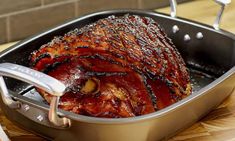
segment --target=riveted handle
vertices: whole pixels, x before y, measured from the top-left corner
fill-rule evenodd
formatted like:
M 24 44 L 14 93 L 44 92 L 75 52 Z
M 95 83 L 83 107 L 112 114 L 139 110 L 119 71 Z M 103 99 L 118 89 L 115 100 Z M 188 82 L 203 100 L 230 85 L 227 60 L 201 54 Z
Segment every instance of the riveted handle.
M 170 12 L 171 17 L 176 17 L 177 13 L 177 1 L 175 0 L 170 0 L 171 14 Z
M 221 5 L 221 7 L 218 13 L 215 21 L 213 25 L 213 27 L 217 30 L 221 29 L 219 28 L 222 17 L 225 7 L 226 6 L 231 3 L 231 0 L 214 0 L 215 2 Z M 171 14 L 170 12 L 171 17 L 174 17 L 174 19 L 177 15 L 177 1 L 175 0 L 170 0 Z
M 220 23 L 222 18 L 222 15 L 226 5 L 230 4 L 231 2 L 231 0 L 216 0 L 214 1 L 221 5 L 220 11 L 218 13 L 215 21 L 213 25 L 213 27 L 217 30 L 219 30 Z
M 62 127 L 66 127 L 70 126 L 70 120 L 64 117 L 60 117 L 57 115 L 58 105 L 59 98 L 64 94 L 66 88 L 64 84 L 54 78 L 47 75 L 38 71 L 22 66 L 10 63 L 3 63 L 1 64 L 0 65 L 0 87 L 2 99 L 4 103 L 5 104 L 10 107 L 19 107 L 19 102 L 13 100 L 9 94 L 3 78 L 2 76 L 5 76 L 17 79 L 22 81 L 33 85 L 45 91 L 53 96 L 52 100 L 50 104 L 50 108 L 48 116 L 50 122 L 54 124 L 56 126 Z

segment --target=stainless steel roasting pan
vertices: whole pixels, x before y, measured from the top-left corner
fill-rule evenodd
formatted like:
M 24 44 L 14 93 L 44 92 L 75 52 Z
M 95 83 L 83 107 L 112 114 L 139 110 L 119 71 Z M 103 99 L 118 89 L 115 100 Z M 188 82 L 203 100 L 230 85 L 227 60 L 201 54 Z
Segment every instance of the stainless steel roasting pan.
M 9 119 L 26 129 L 49 139 L 64 141 L 112 141 L 153 141 L 166 139 L 173 135 L 178 131 L 187 127 L 201 118 L 218 105 L 234 90 L 235 84 L 235 35 L 225 31 L 208 26 L 199 23 L 176 17 L 148 11 L 134 10 L 112 10 L 91 14 L 74 20 L 27 39 L 11 47 L 0 54 L 0 88 L 1 92 L 0 105 L 3 112 Z M 157 21 L 173 41 L 183 57 L 187 65 L 190 70 L 193 87 L 193 93 L 188 97 L 168 107 L 154 113 L 137 117 L 117 119 L 112 119 L 88 117 L 57 109 L 58 98 L 63 94 L 64 87 L 60 82 L 44 74 L 32 70 L 27 67 L 29 63 L 28 58 L 31 52 L 37 49 L 42 45 L 50 41 L 55 36 L 61 35 L 75 28 L 79 28 L 103 18 L 107 17 L 111 15 L 121 16 L 127 14 L 131 14 L 150 17 Z M 53 101 L 51 105 L 46 104 L 36 91 L 33 86 L 37 86 L 54 95 Z

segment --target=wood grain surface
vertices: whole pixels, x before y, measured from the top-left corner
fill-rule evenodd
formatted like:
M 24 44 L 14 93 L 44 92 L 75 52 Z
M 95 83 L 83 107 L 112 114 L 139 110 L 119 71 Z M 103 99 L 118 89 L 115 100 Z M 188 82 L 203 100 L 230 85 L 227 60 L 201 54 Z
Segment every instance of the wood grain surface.
M 235 141 L 235 92 L 233 92 L 229 98 L 228 98 L 218 107 L 201 120 L 194 124 L 190 127 L 179 133 L 170 139 L 168 141 Z M 195 1 L 182 4 L 178 5 L 178 16 L 190 19 L 211 25 L 212 25 L 215 19 L 215 15 L 216 15 L 220 7 L 215 3 L 211 0 L 195 0 Z M 5 131 L 12 141 L 44 141 L 46 140 L 22 129 L 14 124 L 10 121 L 3 115 L 0 110 L 0 123 Z M 235 1 L 233 1 L 232 4 L 227 7 L 223 16 L 221 27 L 226 30 L 235 33 Z M 16 42 L 8 44 L 0 45 L 0 51 L 1 51 L 14 44 Z M 161 9 L 156 10 L 164 13 L 169 13 L 169 8 L 165 8 Z

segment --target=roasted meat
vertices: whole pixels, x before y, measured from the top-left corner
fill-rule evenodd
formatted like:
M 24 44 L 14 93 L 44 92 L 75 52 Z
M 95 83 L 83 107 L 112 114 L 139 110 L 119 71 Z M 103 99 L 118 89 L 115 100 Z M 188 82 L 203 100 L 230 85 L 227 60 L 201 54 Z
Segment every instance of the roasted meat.
M 111 118 L 130 117 L 151 113 L 170 105 L 182 99 L 191 93 L 191 87 L 188 72 L 184 62 L 179 53 L 171 41 L 164 32 L 154 20 L 148 17 L 142 17 L 135 15 L 127 15 L 119 17 L 111 16 L 97 21 L 82 28 L 74 30 L 60 37 L 56 37 L 50 42 L 42 46 L 31 54 L 30 60 L 33 69 L 44 72 L 64 83 L 67 87 L 66 92 L 60 99 L 59 108 L 79 114 L 98 117 L 107 117 Z M 51 95 L 39 89 L 37 89 L 42 96 L 50 103 Z

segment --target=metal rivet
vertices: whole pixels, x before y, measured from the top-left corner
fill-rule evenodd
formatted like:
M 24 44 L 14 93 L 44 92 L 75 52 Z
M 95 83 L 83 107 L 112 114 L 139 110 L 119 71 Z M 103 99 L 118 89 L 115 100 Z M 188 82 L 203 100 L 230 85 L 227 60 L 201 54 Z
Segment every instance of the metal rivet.
M 183 40 L 187 42 L 191 40 L 191 37 L 187 34 L 185 34 L 184 38 L 185 39 Z
M 42 115 L 38 115 L 40 116 L 37 116 L 37 120 L 41 122 L 42 120 L 43 122 L 43 118 L 44 119 Z
M 179 31 L 179 27 L 176 25 L 175 24 L 172 28 L 172 32 L 175 33 L 177 33 Z
M 203 39 L 203 34 L 200 32 L 199 31 L 196 35 L 196 38 L 199 39 Z
M 24 111 L 28 111 L 30 109 L 29 104 L 28 106 L 27 104 L 23 106 Z

